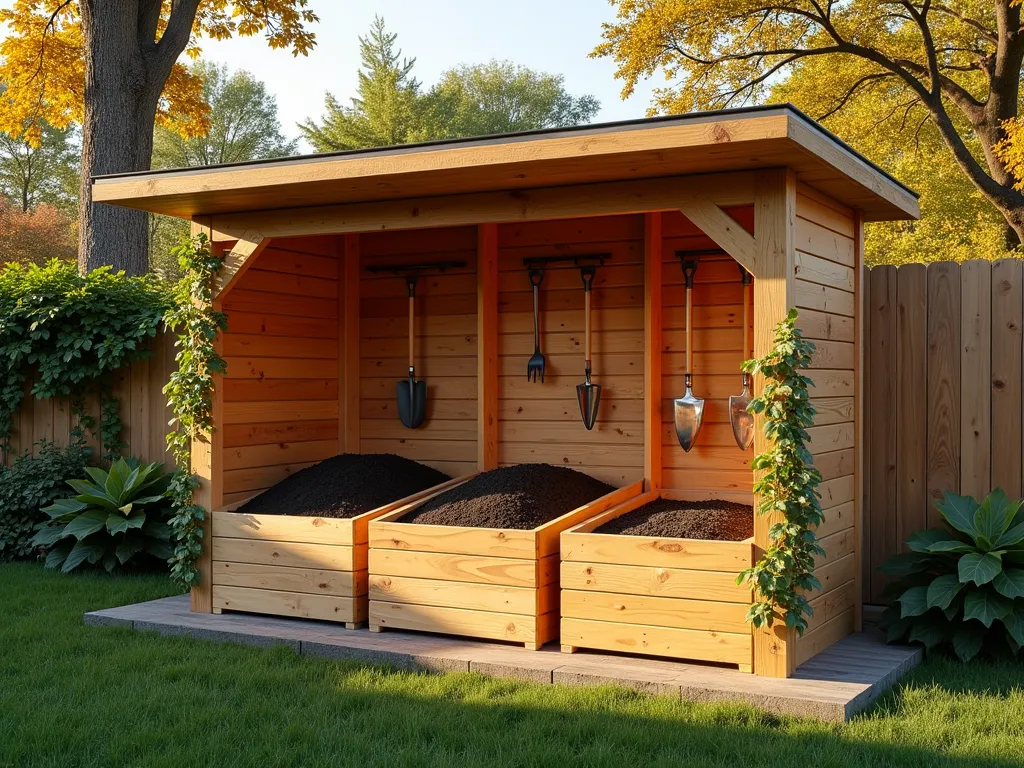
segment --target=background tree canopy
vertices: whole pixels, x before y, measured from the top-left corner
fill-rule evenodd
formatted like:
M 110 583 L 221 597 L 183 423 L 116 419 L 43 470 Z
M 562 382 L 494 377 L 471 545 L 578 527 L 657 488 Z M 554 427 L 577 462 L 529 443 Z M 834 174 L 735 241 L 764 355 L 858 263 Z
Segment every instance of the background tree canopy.
M 573 125 L 589 122 L 599 111 L 599 102 L 591 95 L 574 96 L 566 91 L 563 76 L 541 73 L 507 62 L 457 66 L 443 73 L 438 83 L 424 93 L 422 84 L 411 75 L 416 59 L 404 58 L 396 45 L 398 35 L 387 32 L 383 19 L 377 16 L 368 36 L 359 38 L 362 64 L 358 77 L 358 95 L 345 107 L 331 93 L 326 95 L 325 112 L 320 121 L 308 120 L 298 126 L 307 140 L 319 152 L 376 147 L 437 139 L 445 139 Z
M 604 25 L 603 41 L 591 55 L 613 58 L 626 96 L 639 80 L 661 72 L 667 84 L 656 91 L 650 113 L 672 113 L 789 99 L 868 156 L 922 193 L 922 222 L 869 227 L 868 256 L 874 261 L 998 258 L 1019 247 L 1024 231 L 1024 196 L 1013 173 L 1015 151 L 1024 170 L 1024 151 L 1018 150 L 1021 69 L 1024 53 L 1020 0 L 790 0 L 781 3 L 758 0 L 610 0 L 617 11 L 617 21 Z

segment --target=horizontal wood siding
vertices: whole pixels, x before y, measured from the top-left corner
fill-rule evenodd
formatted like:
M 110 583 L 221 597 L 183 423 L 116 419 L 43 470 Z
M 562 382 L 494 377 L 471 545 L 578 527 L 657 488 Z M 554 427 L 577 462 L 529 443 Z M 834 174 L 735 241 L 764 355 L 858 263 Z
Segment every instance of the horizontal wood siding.
M 679 213 L 664 213 L 663 218 L 662 265 L 663 329 L 662 334 L 662 449 L 664 486 L 676 489 L 707 489 L 736 492 L 752 491 L 753 477 L 749 466 L 752 450 L 743 453 L 737 446 L 729 423 L 728 398 L 741 392 L 741 367 L 743 360 L 743 288 L 737 263 L 726 254 L 700 256 L 692 293 L 693 345 L 693 395 L 706 401 L 701 433 L 690 452 L 682 451 L 675 434 L 673 400 L 685 393 L 686 340 L 685 323 L 686 290 L 678 252 L 716 249 L 715 244 Z M 752 228 L 752 209 L 731 210 L 730 214 L 748 229 Z M 753 317 L 751 313 L 748 333 L 752 333 Z
M 224 501 L 227 505 L 256 494 L 299 470 L 338 453 L 338 253 L 336 239 L 327 237 L 276 239 L 260 255 L 225 298 L 224 310 L 228 315 L 228 329 L 223 336 L 223 354 L 228 365 L 223 394 L 223 420 L 224 466 Z
M 539 461 L 574 468 L 619 487 L 640 480 L 643 475 L 643 375 L 644 225 L 642 216 L 614 216 L 499 226 L 499 463 L 504 465 Z M 547 362 L 544 383 L 527 381 L 527 362 L 533 352 L 532 288 L 523 261 L 526 257 L 605 253 L 611 257 L 596 273 L 592 296 L 592 380 L 602 386 L 600 409 L 595 427 L 589 432 L 583 425 L 574 388 L 584 380 L 584 291 L 579 269 L 560 265 L 546 270 L 540 290 L 541 349 Z
M 817 413 L 814 427 L 808 430 L 811 439 L 809 447 L 824 481 L 819 488 L 825 520 L 816 532 L 827 556 L 815 564 L 817 572 L 845 558 L 855 558 L 857 535 L 855 485 L 857 439 L 855 402 L 857 359 L 856 316 L 857 298 L 855 224 L 852 212 L 821 194 L 800 185 L 797 196 L 795 232 L 796 294 L 803 334 L 817 346 L 808 375 L 814 383 L 811 394 Z M 855 623 L 856 570 L 834 571 L 832 580 L 821 579 L 822 589 L 807 596 L 815 613 L 808 619 L 808 630 L 796 640 L 796 661 L 797 665 L 853 631 Z
M 372 233 L 360 236 L 361 272 L 360 301 L 360 451 L 364 453 L 394 453 L 426 464 L 455 477 L 476 470 L 477 331 L 476 308 L 477 229 L 473 227 L 417 231 Z M 416 378 L 427 382 L 428 401 L 426 422 L 416 430 L 405 428 L 397 418 L 396 383 L 408 377 L 408 291 L 404 278 L 388 273 L 369 273 L 368 266 L 407 264 L 463 260 L 467 266 L 422 276 L 416 288 L 415 349 Z

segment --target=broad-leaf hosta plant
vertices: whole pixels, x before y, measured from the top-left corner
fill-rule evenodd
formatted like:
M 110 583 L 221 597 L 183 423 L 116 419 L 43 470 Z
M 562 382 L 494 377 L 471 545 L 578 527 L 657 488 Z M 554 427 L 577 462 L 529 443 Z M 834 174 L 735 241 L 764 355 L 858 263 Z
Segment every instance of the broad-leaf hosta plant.
M 899 578 L 890 589 L 898 598 L 882 617 L 889 641 L 907 640 L 922 643 L 928 648 L 949 644 L 962 660 L 967 661 L 977 655 L 987 642 L 994 648 L 1008 647 L 1016 653 L 1024 644 L 1024 500 L 1012 501 L 998 488 L 980 503 L 970 497 L 949 493 L 936 505 L 951 529 L 924 529 L 911 535 L 905 544 L 912 551 L 894 556 L 879 570 Z
M 68 572 L 86 563 L 101 564 L 108 571 L 113 571 L 142 553 L 166 562 L 173 552 L 169 542 L 171 530 L 166 522 L 170 507 L 169 486 L 171 477 L 159 463 L 141 464 L 135 459 L 118 459 L 112 463 L 109 471 L 93 467 L 85 468 L 90 479 L 66 481 L 78 493 L 74 497 L 59 500 L 42 510 L 52 518 L 41 526 L 33 543 L 49 549 L 46 566 Z

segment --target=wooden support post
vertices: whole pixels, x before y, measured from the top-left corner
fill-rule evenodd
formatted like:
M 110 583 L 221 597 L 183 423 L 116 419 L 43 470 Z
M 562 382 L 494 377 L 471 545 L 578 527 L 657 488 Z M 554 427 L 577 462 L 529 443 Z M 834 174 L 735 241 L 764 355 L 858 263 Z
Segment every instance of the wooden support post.
M 863 241 L 864 229 L 863 214 L 857 212 L 854 216 L 854 271 L 855 281 L 854 358 L 855 362 L 854 381 L 854 518 L 854 632 L 862 632 L 864 585 L 862 561 L 864 544 L 863 510 L 865 493 L 863 468 L 865 445 L 863 424 L 864 384 L 865 319 L 867 315 L 867 309 L 865 285 L 868 279 L 867 268 L 863 261 Z
M 237 284 L 243 275 L 270 241 L 270 238 L 266 237 L 259 231 L 252 229 L 247 229 L 240 233 L 236 242 L 225 256 L 224 261 L 214 280 L 213 291 L 213 297 L 222 299 L 233 286 Z M 204 229 L 212 244 L 213 240 L 212 222 Z
M 755 182 L 754 225 L 755 231 L 754 270 L 754 357 L 761 358 L 773 348 L 774 329 L 795 303 L 795 238 L 796 182 L 794 172 L 784 169 L 758 171 Z M 788 678 L 795 670 L 795 632 L 777 621 L 772 629 L 753 629 L 754 670 L 757 675 Z M 762 515 L 758 512 L 760 500 L 755 498 L 755 557 L 759 558 L 770 543 L 769 529 L 779 518 L 775 515 Z M 769 448 L 762 414 L 755 418 L 754 454 L 761 454 Z M 762 377 L 755 377 L 754 392 L 761 392 L 764 383 Z
M 212 538 L 210 526 L 210 512 L 223 506 L 223 443 L 221 427 L 223 423 L 223 377 L 215 374 L 212 397 L 212 422 L 216 428 L 191 442 L 191 470 L 199 478 L 199 486 L 194 495 L 194 502 L 207 510 L 207 519 L 203 526 L 203 537 L 202 550 L 197 563 L 199 574 L 199 584 L 191 590 L 191 611 L 196 612 L 213 613 L 212 572 Z M 193 237 L 202 232 L 210 235 L 209 224 L 205 222 L 195 221 L 191 224 Z M 218 334 L 214 344 L 216 352 L 220 354 L 222 346 L 222 334 Z M 213 299 L 213 309 L 218 312 L 221 308 L 221 298 Z
M 485 471 L 496 468 L 498 464 L 498 258 L 496 224 L 481 224 L 478 228 L 478 256 L 477 263 L 478 291 L 477 314 L 477 384 L 478 388 L 477 441 L 478 471 Z
M 662 263 L 662 213 L 647 213 L 645 219 L 644 361 L 645 424 L 644 451 L 645 477 L 648 491 L 660 489 L 663 485 L 662 434 L 662 338 L 663 316 Z
M 360 236 L 356 234 L 339 235 L 338 259 L 339 375 L 338 389 L 339 405 L 339 452 L 356 453 L 360 451 L 360 265 Z

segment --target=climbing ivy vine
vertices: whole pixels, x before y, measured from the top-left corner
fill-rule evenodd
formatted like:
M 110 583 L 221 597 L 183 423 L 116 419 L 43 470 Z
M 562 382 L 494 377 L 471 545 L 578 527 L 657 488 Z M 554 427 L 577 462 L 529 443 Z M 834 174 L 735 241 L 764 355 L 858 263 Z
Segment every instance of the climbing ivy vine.
M 226 314 L 214 310 L 212 298 L 213 281 L 223 262 L 223 258 L 213 253 L 205 235 L 200 234 L 175 250 L 183 276 L 175 287 L 173 308 L 166 316 L 167 325 L 177 334 L 177 368 L 163 390 L 173 411 L 172 430 L 167 437 L 167 443 L 174 457 L 177 469 L 171 482 L 172 512 L 171 524 L 174 552 L 169 561 L 172 578 L 185 586 L 196 586 L 201 578 L 196 564 L 202 549 L 202 526 L 208 511 L 195 501 L 194 495 L 200 483 L 191 466 L 192 439 L 206 440 L 212 430 L 212 404 L 214 375 L 226 372 L 226 363 L 217 351 L 215 343 L 218 334 L 227 328 Z
M 807 626 L 806 617 L 814 613 L 803 594 L 822 587 L 813 573 L 814 557 L 822 553 L 813 530 L 824 520 L 817 490 L 821 477 L 806 446 L 809 439 L 806 428 L 812 425 L 815 412 L 809 402 L 808 387 L 812 382 L 800 372 L 809 367 L 815 346 L 804 338 L 796 327 L 797 313 L 794 308 L 775 328 L 773 349 L 763 358 L 744 362 L 745 372 L 763 375 L 765 383 L 760 395 L 751 401 L 750 412 L 763 415 L 765 433 L 770 446 L 767 451 L 756 456 L 751 467 L 761 474 L 754 486 L 755 495 L 760 499 L 759 514 L 781 516 L 770 528 L 768 544 L 761 559 L 738 577 L 738 583 L 749 582 L 755 590 L 755 599 L 746 615 L 755 627 L 770 627 L 779 619 L 802 634 Z
M 76 421 L 73 437 L 83 437 L 84 430 L 99 431 L 106 457 L 118 456 L 122 447 L 120 405 L 110 385 L 111 372 L 152 354 L 147 342 L 155 335 L 170 301 L 164 288 L 153 276 L 130 277 L 105 267 L 81 276 L 74 262 L 53 260 L 44 266 L 9 263 L 0 273 L 0 423 L 0 449 L 9 450 L 15 414 L 27 391 L 38 399 L 69 396 Z M 86 397 L 93 392 L 101 399 L 101 418 L 99 422 L 87 411 Z

